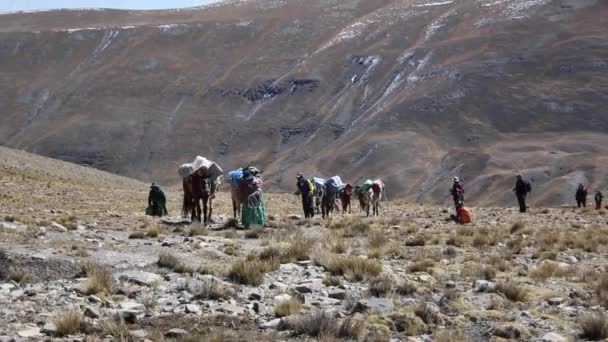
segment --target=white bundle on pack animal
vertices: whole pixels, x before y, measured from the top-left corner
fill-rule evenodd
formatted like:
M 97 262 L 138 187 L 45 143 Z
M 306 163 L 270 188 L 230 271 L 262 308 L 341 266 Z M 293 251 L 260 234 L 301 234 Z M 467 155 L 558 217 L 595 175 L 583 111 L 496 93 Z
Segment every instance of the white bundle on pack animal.
M 194 173 L 194 168 L 192 164 L 191 163 L 187 163 L 182 165 L 178 168 L 178 173 L 182 178 L 186 178 L 187 177 Z
M 223 175 L 223 171 L 221 167 L 216 163 L 201 156 L 197 156 L 192 164 L 195 172 L 201 171 L 203 173 L 204 177 L 209 178 L 214 181 Z

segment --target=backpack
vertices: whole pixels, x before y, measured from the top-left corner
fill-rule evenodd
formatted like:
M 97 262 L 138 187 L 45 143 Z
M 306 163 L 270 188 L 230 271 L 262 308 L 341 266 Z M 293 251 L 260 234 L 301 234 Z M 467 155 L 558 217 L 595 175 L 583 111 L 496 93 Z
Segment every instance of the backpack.
M 472 215 L 468 207 L 463 207 L 459 209 L 460 213 L 459 212 L 460 223 L 462 224 L 466 224 L 471 222 L 472 220 Z

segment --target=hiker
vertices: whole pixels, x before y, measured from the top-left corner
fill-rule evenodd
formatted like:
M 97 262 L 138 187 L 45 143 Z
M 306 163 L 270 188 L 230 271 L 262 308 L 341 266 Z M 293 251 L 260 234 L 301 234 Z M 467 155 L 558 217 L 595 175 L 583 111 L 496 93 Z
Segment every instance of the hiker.
M 454 177 L 453 180 L 453 184 L 451 189 L 450 190 L 450 194 L 452 195 L 454 203 L 456 215 L 456 220 L 460 222 L 460 210 L 464 205 L 464 188 L 458 177 Z
M 527 194 L 531 191 L 531 187 L 530 183 L 524 180 L 522 175 L 517 175 L 517 178 L 515 186 L 513 189 L 517 198 L 519 206 L 520 213 L 525 213 L 527 209 L 526 200 Z
M 596 210 L 598 210 L 602 208 L 603 195 L 601 191 L 597 191 L 595 195 Z
M 166 207 L 166 197 L 163 191 L 154 183 L 152 183 L 150 189 L 148 200 L 148 208 L 146 211 L 147 214 L 151 216 L 157 216 L 161 217 L 168 214 Z
M 575 194 L 575 198 L 577 203 L 577 207 L 580 208 L 582 205 L 582 207 L 586 207 L 587 194 L 588 194 L 587 190 L 584 186 L 583 184 L 579 184 L 579 185 Z
M 259 177 L 254 175 L 248 167 L 243 172 L 242 178 L 239 185 L 242 205 L 241 218 L 244 228 L 248 229 L 253 226 L 265 226 L 265 207 L 262 189 L 262 179 Z
M 297 181 L 296 185 L 297 189 L 294 195 L 300 195 L 301 197 L 304 214 L 306 218 L 313 218 L 315 213 L 314 202 L 314 190 L 315 188 L 312 182 L 304 177 L 300 172 L 296 175 Z

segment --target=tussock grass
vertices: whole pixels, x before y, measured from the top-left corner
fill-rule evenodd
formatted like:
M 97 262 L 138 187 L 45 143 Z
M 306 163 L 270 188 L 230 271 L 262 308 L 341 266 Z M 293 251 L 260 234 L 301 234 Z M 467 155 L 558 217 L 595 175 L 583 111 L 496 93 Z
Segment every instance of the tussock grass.
M 107 336 L 111 336 L 115 338 L 119 341 L 129 341 L 130 333 L 129 328 L 122 318 L 121 320 L 108 320 L 103 323 L 101 327 L 103 334 Z
M 417 287 L 414 283 L 407 281 L 402 281 L 397 285 L 395 289 L 398 294 L 405 296 L 410 296 L 414 295 L 417 291 Z
M 159 255 L 159 260 L 158 258 L 157 264 L 158 266 L 171 269 L 175 269 L 180 263 L 180 260 L 174 255 L 170 253 L 166 252 L 161 252 Z
M 280 262 L 278 258 L 261 259 L 259 256 L 251 254 L 245 259 L 233 263 L 229 272 L 228 277 L 233 281 L 239 284 L 258 286 L 262 284 L 265 274 L 279 268 Z
M 114 281 L 111 269 L 107 266 L 102 265 L 96 261 L 88 259 L 90 260 L 84 260 L 81 264 L 81 272 L 88 277 L 87 278 L 81 287 L 81 292 L 88 295 L 102 294 L 106 295 L 110 295 L 113 289 Z
M 392 278 L 386 275 L 375 277 L 369 280 L 368 289 L 370 296 L 380 297 L 388 294 L 392 291 L 394 286 L 394 282 Z
M 443 320 L 442 319 L 439 311 L 434 309 L 434 307 L 425 302 L 421 302 L 414 310 L 415 315 L 421 319 L 424 323 L 429 324 L 441 324 Z
M 520 231 L 526 227 L 525 223 L 521 221 L 514 222 L 510 229 L 510 233 L 513 234 L 518 233 L 516 232 Z
M 32 275 L 28 272 L 24 270 L 13 270 L 9 272 L 8 277 L 10 279 L 18 283 L 26 283 L 32 280 Z
M 372 248 L 380 248 L 385 246 L 388 244 L 389 240 L 386 233 L 379 229 L 375 229 L 375 230 L 370 231 L 368 235 L 368 246 Z
M 234 293 L 230 287 L 227 287 L 219 282 L 218 281 L 208 280 L 200 281 L 202 280 L 193 279 L 195 280 L 190 280 L 187 284 L 187 291 L 193 295 L 193 299 L 198 300 L 209 300 L 228 299 L 232 297 Z
M 342 254 L 346 252 L 347 251 L 347 247 L 344 238 L 337 234 L 333 233 L 331 234 L 325 238 L 324 243 L 324 247 L 328 249 L 329 251 L 333 253 Z
M 564 268 L 558 264 L 554 262 L 543 262 L 539 267 L 529 272 L 529 276 L 536 281 L 543 282 L 552 277 L 565 277 L 571 275 L 576 274 L 577 270 L 576 267 L 572 267 Z
M 509 300 L 513 302 L 524 302 L 528 299 L 528 294 L 527 290 L 523 287 L 518 285 L 511 281 L 506 282 L 501 282 L 496 284 L 494 291 L 503 295 Z
M 138 231 L 131 233 L 128 238 L 129 239 L 144 239 L 145 237 L 145 232 L 141 231 Z
M 275 306 L 275 315 L 280 318 L 292 315 L 299 313 L 302 307 L 302 302 L 295 298 L 291 298 L 291 299 L 283 301 L 279 303 Z
M 595 291 L 597 299 L 600 305 L 604 307 L 604 308 L 608 308 L 608 274 L 603 273 L 600 277 L 595 288 Z
M 420 235 L 413 237 L 409 238 L 405 241 L 405 245 L 409 247 L 421 246 L 425 246 L 426 242 L 425 237 L 421 235 Z
M 601 312 L 594 313 L 585 315 L 580 318 L 579 322 L 581 329 L 581 337 L 585 339 L 594 341 L 601 340 L 608 338 L 608 318 Z
M 413 264 L 408 267 L 409 272 L 413 273 L 420 272 L 432 273 L 432 269 L 435 265 L 434 261 L 430 259 L 427 259 L 422 261 L 413 263 Z
M 158 300 L 157 302 L 156 295 L 152 292 L 146 292 L 141 295 L 141 303 L 145 306 L 146 310 L 150 310 L 157 306 L 158 304 Z
M 260 227 L 259 228 L 255 228 L 247 230 L 245 233 L 245 238 L 250 239 L 258 239 L 264 233 L 264 229 Z
M 208 235 L 208 231 L 206 227 L 204 225 L 200 224 L 195 224 L 197 225 L 192 225 L 189 231 L 189 235 L 190 237 L 199 236 L 204 236 Z
M 338 276 L 345 275 L 353 281 L 362 281 L 379 275 L 382 270 L 382 265 L 378 262 L 374 260 L 368 260 L 354 256 L 347 257 L 329 253 L 315 257 L 315 263 L 321 266 L 333 276 Z
M 325 341 L 339 339 L 353 339 L 357 340 L 362 334 L 365 328 L 365 321 L 350 318 L 339 320 L 322 311 L 317 311 L 310 314 L 293 317 L 287 320 L 282 328 L 293 331 L 295 335 L 307 335 L 313 337 L 317 337 L 321 340 Z
M 324 277 L 323 281 L 322 281 L 324 285 L 329 287 L 331 286 L 336 287 L 342 285 L 342 278 L 338 276 L 330 276 L 332 275 Z
M 58 315 L 54 323 L 57 329 L 57 335 L 60 337 L 79 333 L 83 330 L 84 318 L 81 313 L 81 312 L 74 309 L 71 309 Z
M 310 254 L 315 243 L 314 239 L 305 237 L 300 231 L 294 235 L 292 243 L 289 246 L 281 255 L 281 263 L 288 263 L 297 261 L 310 260 Z
M 386 253 L 386 251 L 384 247 L 380 246 L 376 246 L 372 247 L 370 246 L 367 253 L 368 259 L 379 259 L 383 258 Z
M 146 231 L 146 236 L 153 238 L 157 238 L 160 233 L 160 227 L 156 224 L 151 224 L 147 226 Z

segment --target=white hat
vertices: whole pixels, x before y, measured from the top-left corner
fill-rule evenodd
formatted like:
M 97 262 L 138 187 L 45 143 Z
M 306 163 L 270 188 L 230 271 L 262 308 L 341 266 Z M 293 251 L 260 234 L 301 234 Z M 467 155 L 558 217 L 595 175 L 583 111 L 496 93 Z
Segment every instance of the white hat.
M 458 177 L 454 177 L 453 180 L 455 182 L 459 182 L 459 178 Z

